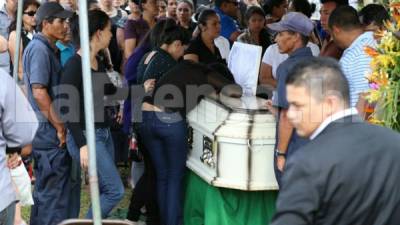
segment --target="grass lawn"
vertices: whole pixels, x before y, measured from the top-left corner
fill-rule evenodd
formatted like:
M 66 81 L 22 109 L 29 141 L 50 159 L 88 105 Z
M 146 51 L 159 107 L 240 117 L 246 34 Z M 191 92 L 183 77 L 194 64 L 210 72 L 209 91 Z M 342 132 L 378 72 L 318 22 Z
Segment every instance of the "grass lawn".
M 110 218 L 115 219 L 125 219 L 128 209 L 132 192 L 130 187 L 126 187 L 125 189 L 125 193 L 124 197 L 121 201 L 114 209 L 110 215 Z M 90 204 L 90 194 L 89 185 L 84 185 L 83 183 L 81 191 L 81 201 L 80 218 L 84 218 L 86 214 Z M 29 223 L 30 214 L 31 208 L 29 207 L 23 207 L 22 210 L 22 215 L 23 219 Z M 129 173 L 129 169 L 125 168 L 120 168 L 120 173 L 123 175 L 120 177 L 126 178 L 128 173 Z

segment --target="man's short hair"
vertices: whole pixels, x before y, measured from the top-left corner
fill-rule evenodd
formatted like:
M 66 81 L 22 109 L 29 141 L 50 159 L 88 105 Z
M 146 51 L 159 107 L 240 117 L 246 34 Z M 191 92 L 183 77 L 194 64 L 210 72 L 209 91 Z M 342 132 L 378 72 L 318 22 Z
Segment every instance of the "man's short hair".
M 362 8 L 359 13 L 359 17 L 360 21 L 363 26 L 367 26 L 374 22 L 377 26 L 381 27 L 384 26 L 384 21 L 390 20 L 390 17 L 388 12 L 385 8 L 385 7 L 379 4 L 368 4 L 368 5 Z
M 234 0 L 215 0 L 214 3 L 216 7 L 220 8 L 224 2 L 229 2 L 227 3 L 232 2 L 236 1 Z
M 352 7 L 350 6 L 340 6 L 335 9 L 331 14 L 328 21 L 329 28 L 331 28 L 334 26 L 341 28 L 341 29 L 349 31 L 349 30 L 358 29 L 362 28 L 357 11 Z
M 314 58 L 301 61 L 293 67 L 290 71 L 286 81 L 286 85 L 292 85 L 296 87 L 305 87 L 313 98 L 319 101 L 323 100 L 325 96 L 330 95 L 335 95 L 342 99 L 346 106 L 350 106 L 350 97 L 348 80 L 344 75 L 338 63 L 334 59 L 326 57 L 314 57 Z
M 320 0 L 321 5 L 322 4 L 330 2 L 332 2 L 336 3 L 336 6 L 349 5 L 349 4 L 348 0 Z

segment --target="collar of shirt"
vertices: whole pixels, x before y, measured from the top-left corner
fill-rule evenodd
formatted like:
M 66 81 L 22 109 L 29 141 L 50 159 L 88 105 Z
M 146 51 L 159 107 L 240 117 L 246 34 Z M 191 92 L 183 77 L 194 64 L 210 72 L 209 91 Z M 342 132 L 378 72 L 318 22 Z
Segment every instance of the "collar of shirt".
M 300 48 L 295 50 L 295 51 L 290 54 L 289 53 L 289 58 L 298 57 L 308 56 L 312 56 L 312 52 L 310 48 L 305 46 L 305 47 Z
M 365 32 L 357 37 L 348 48 L 346 48 L 344 52 L 350 51 L 352 48 L 356 47 L 361 43 L 365 42 L 365 43 L 369 41 L 367 40 L 374 39 L 373 36 L 373 32 L 369 31 L 367 32 Z M 370 46 L 373 47 L 375 46 Z
M 335 113 L 324 120 L 320 125 L 312 134 L 309 138 L 311 140 L 315 139 L 329 124 L 335 121 L 348 116 L 358 114 L 358 112 L 356 108 L 349 108 Z
M 41 41 L 43 43 L 50 49 L 54 52 L 57 52 L 58 50 L 56 46 L 55 45 L 55 44 L 49 42 L 49 40 L 40 32 L 35 34 L 34 33 L 33 39 L 37 39 Z
M 67 49 L 71 49 L 74 47 L 70 44 L 66 44 L 66 45 L 62 43 L 59 41 L 57 41 L 56 44 L 57 47 L 61 52 Z

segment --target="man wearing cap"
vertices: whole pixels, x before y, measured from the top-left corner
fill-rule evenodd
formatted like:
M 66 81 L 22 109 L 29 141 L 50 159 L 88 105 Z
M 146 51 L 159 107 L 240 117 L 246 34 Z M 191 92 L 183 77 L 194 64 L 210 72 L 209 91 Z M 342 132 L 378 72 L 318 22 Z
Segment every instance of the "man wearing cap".
M 277 69 L 277 101 L 275 107 L 277 108 L 278 118 L 276 133 L 275 167 L 275 172 L 278 183 L 280 184 L 280 179 L 285 165 L 286 159 L 300 147 L 307 143 L 307 140 L 300 137 L 295 133 L 295 130 L 288 120 L 287 116 L 288 104 L 286 94 L 285 81 L 290 70 L 300 61 L 311 58 L 313 57 L 311 49 L 306 47 L 310 35 L 314 28 L 313 22 L 303 14 L 295 12 L 290 12 L 284 16 L 280 22 L 269 24 L 268 27 L 272 30 L 276 31 L 277 35 L 275 39 L 277 43 L 280 53 L 287 54 L 289 55 L 288 59 L 281 63 Z
M 70 167 L 70 158 L 65 147 L 66 130 L 64 126 L 52 105 L 52 101 L 55 96 L 53 91 L 54 87 L 58 85 L 61 73 L 61 67 L 55 43 L 64 38 L 68 30 L 68 25 L 65 20 L 72 16 L 72 12 L 66 11 L 58 2 L 47 2 L 40 6 L 36 14 L 39 34 L 34 35 L 33 39 L 26 48 L 24 52 L 23 59 L 24 82 L 26 86 L 29 101 L 34 109 L 39 122 L 39 128 L 32 143 L 32 151 L 35 164 L 34 170 L 36 179 L 33 195 L 35 203 L 31 210 L 30 225 L 53 225 L 58 223 L 67 218 L 70 189 L 69 181 Z

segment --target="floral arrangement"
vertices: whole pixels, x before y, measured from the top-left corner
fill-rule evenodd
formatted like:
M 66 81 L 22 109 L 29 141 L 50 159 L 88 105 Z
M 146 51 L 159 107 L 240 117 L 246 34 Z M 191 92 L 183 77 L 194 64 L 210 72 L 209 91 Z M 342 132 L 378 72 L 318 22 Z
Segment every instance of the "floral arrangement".
M 368 75 L 370 89 L 367 94 L 366 98 L 370 104 L 375 105 L 373 112 L 369 118 L 369 122 L 385 126 L 400 132 L 400 101 L 399 97 L 400 87 L 400 0 L 396 0 L 390 2 L 390 9 L 392 17 L 392 21 L 388 21 L 385 23 L 386 31 L 377 32 L 375 35 L 380 41 L 376 48 L 368 47 L 365 48 L 365 52 L 372 57 L 371 65 L 372 73 Z

